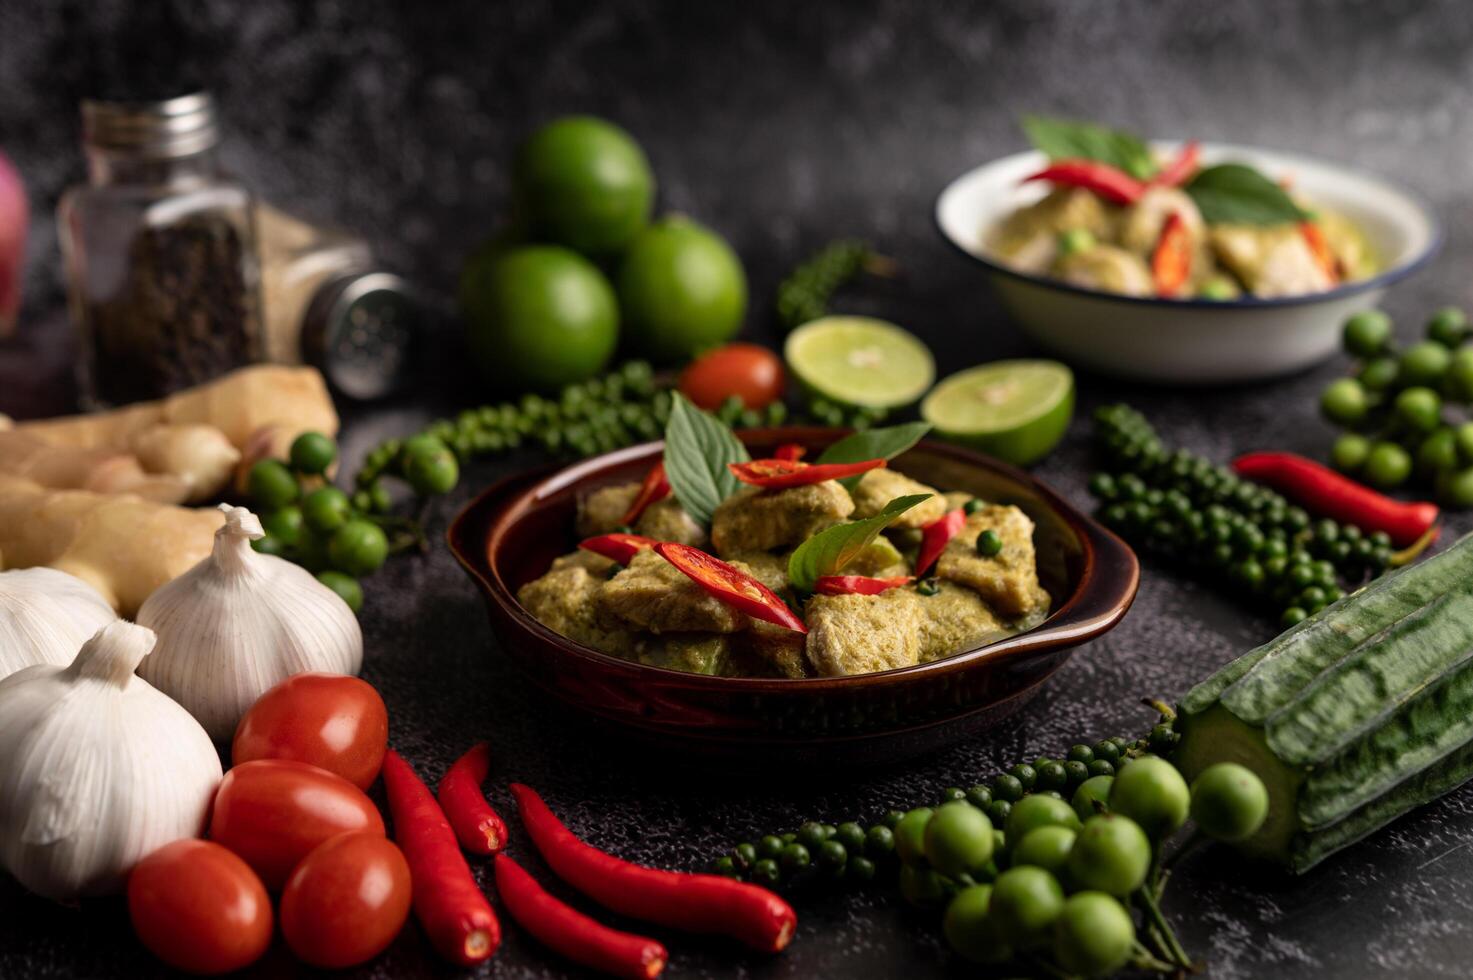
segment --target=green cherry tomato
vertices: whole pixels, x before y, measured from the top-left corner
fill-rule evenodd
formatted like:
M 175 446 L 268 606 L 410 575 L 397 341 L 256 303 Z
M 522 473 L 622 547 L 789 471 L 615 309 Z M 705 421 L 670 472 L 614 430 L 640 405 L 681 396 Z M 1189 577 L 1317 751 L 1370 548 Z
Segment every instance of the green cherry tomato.
M 1018 842 L 1035 829 L 1045 826 L 1062 826 L 1076 830 L 1080 822 L 1072 807 L 1064 801 L 1040 794 L 1034 794 L 1024 798 L 1013 805 L 1005 827 L 1007 841 Z
M 1124 967 L 1130 959 L 1135 945 L 1134 923 L 1128 911 L 1113 896 L 1097 891 L 1082 891 L 1069 897 L 1055 923 L 1053 933 L 1053 951 L 1060 967 L 1070 976 L 1099 977 L 1111 975 Z
M 992 779 L 991 789 L 994 800 L 1013 802 L 1021 798 L 1025 788 L 1020 780 L 1015 776 L 1009 773 L 1002 773 Z
M 845 822 L 838 825 L 835 837 L 847 850 L 857 854 L 862 852 L 865 844 L 865 830 L 860 824 L 853 822 Z
M 988 915 L 996 924 L 1001 934 L 1010 938 L 1017 947 L 1025 949 L 1037 948 L 1047 943 L 1051 927 L 1063 910 L 1064 894 L 1056 878 L 1041 867 L 1024 866 L 1010 868 L 998 875 L 994 883 Z
M 1208 766 L 1194 781 L 1191 788 L 1191 816 L 1203 832 L 1216 839 L 1229 842 L 1241 841 L 1255 834 L 1262 826 L 1268 814 L 1269 800 L 1265 785 L 1255 773 L 1240 764 L 1225 762 Z
M 1473 400 L 1473 347 L 1465 346 L 1454 352 L 1448 370 L 1447 379 L 1450 396 L 1455 400 L 1466 403 Z
M 1179 771 L 1164 759 L 1154 756 L 1144 756 L 1128 763 L 1121 768 L 1111 788 L 1109 806 L 1111 811 L 1134 820 L 1154 841 L 1163 840 L 1182 826 L 1187 817 L 1190 804 L 1189 790 Z
M 268 535 L 276 539 L 286 548 L 295 548 L 302 539 L 304 521 L 302 509 L 295 505 L 287 505 L 267 514 L 261 521 L 263 528 Z
M 1064 826 L 1053 825 L 1036 828 L 1026 835 L 1012 848 L 1009 860 L 1010 867 L 1031 866 L 1042 868 L 1061 878 L 1067 869 L 1069 855 L 1077 835 L 1075 830 Z
M 356 576 L 368 575 L 381 567 L 387 557 L 388 543 L 383 531 L 376 525 L 364 520 L 354 519 L 344 524 L 333 533 L 328 543 L 328 557 L 334 569 Z
M 1473 466 L 1456 471 L 1442 473 L 1437 482 L 1438 495 L 1445 504 L 1456 508 L 1466 508 L 1473 507 Z
M 1439 473 L 1457 470 L 1459 463 L 1459 457 L 1455 431 L 1450 427 L 1443 427 L 1430 435 L 1422 441 L 1417 454 L 1417 467 L 1420 472 L 1434 477 Z
M 292 443 L 289 450 L 289 458 L 293 469 L 304 474 L 315 475 L 324 473 L 336 460 L 338 453 L 338 446 L 330 437 L 318 432 L 309 431 L 298 436 Z
M 989 909 L 993 891 L 993 885 L 978 884 L 962 889 L 949 903 L 943 919 L 943 932 L 950 947 L 959 955 L 971 962 L 982 964 L 999 964 L 1012 958 L 1012 950 L 990 919 Z
M 1451 365 L 1452 355 L 1448 348 L 1434 341 L 1423 341 L 1409 347 L 1402 355 L 1399 364 L 1399 379 L 1405 386 L 1438 386 Z
M 1454 430 L 1455 443 L 1462 463 L 1473 463 L 1473 421 L 1460 423 Z
M 1358 433 L 1345 433 L 1337 438 L 1331 449 L 1331 462 L 1335 468 L 1347 473 L 1355 473 L 1363 466 L 1371 450 L 1371 441 Z
M 334 531 L 347 522 L 352 512 L 352 505 L 347 495 L 340 489 L 330 486 L 325 486 L 312 491 L 304 498 L 301 507 L 303 516 L 307 524 L 317 531 L 325 533 Z
M 458 464 L 455 455 L 447 448 L 442 446 L 437 449 L 423 449 L 405 454 L 402 469 L 403 475 L 415 492 L 423 496 L 448 493 L 457 484 L 459 476 Z
M 278 460 L 266 459 L 254 463 L 248 474 L 248 494 L 261 509 L 269 511 L 276 510 L 296 501 L 300 493 L 300 488 L 295 476 L 287 466 Z
M 1086 780 L 1075 792 L 1071 800 L 1071 804 L 1078 818 L 1082 822 L 1102 812 L 1094 803 L 1098 802 L 1108 808 L 1108 797 L 1115 778 L 1111 775 L 1095 775 Z
M 1144 831 L 1132 819 L 1113 813 L 1096 815 L 1084 821 L 1071 850 L 1069 864 L 1070 880 L 1082 888 L 1098 890 L 1123 898 L 1135 891 L 1145 880 L 1152 857 L 1151 844 Z
M 1343 345 L 1347 353 L 1357 357 L 1366 358 L 1371 357 L 1385 349 L 1390 342 L 1392 335 L 1392 322 L 1386 314 L 1378 310 L 1366 310 L 1351 316 L 1344 324 L 1342 336 Z
M 1394 489 L 1405 483 L 1412 471 L 1412 460 L 1410 454 L 1401 446 L 1393 442 L 1383 441 L 1375 444 L 1368 455 L 1364 468 L 1364 475 L 1370 483 L 1381 489 Z
M 1366 391 L 1359 381 L 1353 378 L 1340 378 L 1330 384 L 1321 395 L 1320 403 L 1321 411 L 1328 420 L 1336 424 L 1349 426 L 1356 425 L 1364 419 L 1369 409 L 1369 403 Z
M 325 570 L 317 574 L 317 579 L 342 598 L 349 607 L 355 614 L 361 611 L 364 599 L 362 588 L 359 582 L 354 578 L 341 572 L 333 570 Z
M 1449 306 L 1436 311 L 1429 320 L 1426 326 L 1427 338 L 1453 350 L 1461 345 L 1468 336 L 1469 330 L 1468 318 L 1460 308 Z
M 1441 415 L 1441 399 L 1436 392 L 1426 387 L 1414 386 L 1405 389 L 1398 394 L 1393 403 L 1396 416 L 1409 428 L 1416 432 L 1427 433 L 1434 431 L 1440 423 Z
M 985 813 L 964 800 L 948 802 L 937 809 L 925 827 L 923 843 L 925 857 L 934 868 L 942 874 L 951 877 L 980 870 L 992 856 L 994 839 L 992 824 Z
M 864 846 L 866 854 L 873 858 L 884 858 L 894 853 L 895 849 L 895 839 L 893 830 L 889 827 L 882 824 L 871 826 L 866 833 Z
M 908 864 L 915 864 L 924 858 L 926 829 L 935 812 L 931 807 L 920 807 L 907 812 L 894 829 L 896 851 L 902 861 Z
M 1399 362 L 1395 357 L 1384 356 L 1373 358 L 1366 362 L 1356 377 L 1368 391 L 1381 392 L 1391 389 L 1397 383 L 1399 372 Z
M 898 885 L 902 898 L 910 904 L 920 907 L 931 907 L 939 904 L 945 896 L 947 885 L 945 879 L 934 870 L 930 868 L 907 863 L 901 866 L 898 877 Z

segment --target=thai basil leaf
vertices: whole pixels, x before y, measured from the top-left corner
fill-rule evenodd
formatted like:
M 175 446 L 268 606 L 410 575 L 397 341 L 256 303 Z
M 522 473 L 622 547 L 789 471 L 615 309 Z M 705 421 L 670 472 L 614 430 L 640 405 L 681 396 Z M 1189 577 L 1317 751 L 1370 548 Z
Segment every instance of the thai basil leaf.
M 878 514 L 869 518 L 834 526 L 811 537 L 796 549 L 789 559 L 788 578 L 793 588 L 800 592 L 811 592 L 817 579 L 822 576 L 835 574 L 860 553 L 894 520 L 906 511 L 932 496 L 931 494 L 913 494 L 894 499 Z
M 715 509 L 741 485 L 728 468 L 728 464 L 746 462 L 750 458 L 745 448 L 726 425 L 712 415 L 697 408 L 676 391 L 672 396 L 671 412 L 666 425 L 664 459 L 666 474 L 674 494 L 684 510 L 701 525 L 708 526 Z
M 1021 124 L 1031 143 L 1052 160 L 1082 158 L 1107 163 L 1141 180 L 1156 176 L 1159 168 L 1147 145 L 1135 135 L 1093 124 L 1033 115 L 1023 116 Z
M 1228 223 L 1232 224 L 1271 225 L 1306 220 L 1306 215 L 1293 201 L 1282 187 L 1252 167 L 1238 163 L 1225 163 L 1201 170 L 1184 188 L 1194 201 L 1206 222 L 1210 224 Z
M 915 422 L 857 432 L 830 445 L 814 462 L 820 464 L 861 462 L 877 458 L 892 459 L 915 445 L 931 428 L 928 422 Z M 838 481 L 851 491 L 863 476 L 862 474 Z

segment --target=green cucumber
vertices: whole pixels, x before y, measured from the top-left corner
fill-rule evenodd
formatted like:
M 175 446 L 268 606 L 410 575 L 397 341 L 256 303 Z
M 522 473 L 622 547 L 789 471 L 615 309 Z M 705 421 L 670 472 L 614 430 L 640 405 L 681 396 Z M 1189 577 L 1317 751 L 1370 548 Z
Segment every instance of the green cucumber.
M 1256 771 L 1270 791 L 1270 818 L 1244 849 L 1301 871 L 1412 809 L 1473 778 L 1473 583 L 1473 536 L 1467 536 L 1440 554 L 1378 580 L 1230 664 L 1189 692 L 1180 705 L 1176 762 L 1189 779 L 1216 761 L 1237 761 Z

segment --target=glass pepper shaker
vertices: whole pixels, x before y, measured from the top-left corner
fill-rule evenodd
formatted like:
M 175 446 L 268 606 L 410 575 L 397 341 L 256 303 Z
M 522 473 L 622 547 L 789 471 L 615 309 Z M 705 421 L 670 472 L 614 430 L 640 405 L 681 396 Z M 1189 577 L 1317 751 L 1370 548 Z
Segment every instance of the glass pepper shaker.
M 207 381 L 230 370 L 260 360 L 263 354 L 254 204 L 250 190 L 220 170 L 216 155 L 219 133 L 213 99 L 203 92 L 155 102 L 85 101 L 82 107 L 84 146 L 88 164 L 88 183 L 67 190 L 58 207 L 59 235 L 66 263 L 71 313 L 80 338 L 81 395 L 89 408 L 154 398 Z
M 265 352 L 268 360 L 280 363 L 306 363 L 318 367 L 336 390 L 360 401 L 380 397 L 396 389 L 410 372 L 424 309 L 402 278 L 381 268 L 365 241 L 336 229 L 311 224 L 263 203 L 257 203 L 256 221 L 260 245 Z

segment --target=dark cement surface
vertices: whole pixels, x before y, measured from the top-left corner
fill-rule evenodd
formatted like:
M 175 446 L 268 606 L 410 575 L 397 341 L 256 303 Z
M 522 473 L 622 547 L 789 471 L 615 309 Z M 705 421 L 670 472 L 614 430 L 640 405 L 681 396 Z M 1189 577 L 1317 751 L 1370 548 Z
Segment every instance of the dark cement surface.
M 0 144 L 31 180 L 36 213 L 23 344 L 0 348 L 0 410 L 27 415 L 64 408 L 66 352 L 50 206 L 80 170 L 72 98 L 96 77 L 124 66 L 133 77 L 180 63 L 212 81 L 224 104 L 229 162 L 270 200 L 359 229 L 435 296 L 448 297 L 464 253 L 493 230 L 506 203 L 508 160 L 517 141 L 535 122 L 565 111 L 593 111 L 621 121 L 647 145 L 661 182 L 660 207 L 687 212 L 729 236 L 747 264 L 755 300 L 747 335 L 771 340 L 770 291 L 794 260 L 833 236 L 867 235 L 905 267 L 904 279 L 845 293 L 840 308 L 889 316 L 927 339 L 945 371 L 1031 350 L 988 295 L 981 274 L 939 240 L 929 215 L 945 181 L 974 164 L 1021 147 L 1014 114 L 1032 109 L 1096 118 L 1163 136 L 1200 135 L 1320 154 L 1401 179 L 1434 201 L 1449 233 L 1442 257 L 1387 298 L 1406 338 L 1436 305 L 1473 302 L 1470 174 L 1473 11 L 1464 4 L 1067 2 L 782 4 L 578 3 L 190 3 L 174 16 L 209 42 L 142 45 L 136 37 L 175 28 L 120 0 L 11 3 L 0 6 Z M 756 773 L 688 770 L 593 743 L 549 710 L 500 657 L 474 590 L 442 547 L 426 558 L 398 560 L 368 582 L 366 675 L 388 700 L 394 745 L 432 779 L 471 741 L 489 737 L 496 751 L 494 801 L 510 812 L 505 780 L 532 782 L 580 834 L 620 855 L 694 869 L 731 842 L 812 819 L 870 818 L 1079 740 L 1136 729 L 1148 720 L 1134 703 L 1141 694 L 1175 697 L 1221 663 L 1272 635 L 1275 624 L 1147 559 L 1138 603 L 1114 633 L 1081 649 L 1033 705 L 999 730 L 923 760 L 885 771 L 793 774 L 776 758 Z M 1473 791 L 1461 789 L 1296 880 L 1246 868 L 1218 848 L 1186 860 L 1172 886 L 1167 910 L 1214 978 L 1468 976 L 1473 943 Z M 1079 422 L 1037 473 L 1084 505 L 1088 410 L 1107 400 L 1128 399 L 1150 414 L 1167 440 L 1220 459 L 1265 446 L 1321 454 L 1331 434 L 1313 409 L 1318 390 L 1346 366 L 1339 359 L 1308 374 L 1264 385 L 1205 391 L 1147 388 L 1081 376 Z M 944 952 L 932 921 L 875 892 L 799 897 L 800 933 L 786 955 L 761 960 L 719 943 L 668 935 L 672 977 L 931 977 L 964 973 Z M 0 977 L 150 976 L 159 968 L 132 940 L 120 902 L 50 906 L 0 883 Z M 351 413 L 345 437 L 350 457 L 441 412 L 502 395 L 470 381 L 439 379 L 399 405 Z M 577 976 L 512 928 L 484 976 Z M 412 928 L 381 958 L 353 976 L 446 976 Z M 429 517 L 436 534 L 471 494 L 500 476 L 541 461 L 530 455 L 477 465 Z M 279 950 L 251 975 L 289 975 L 296 968 Z

